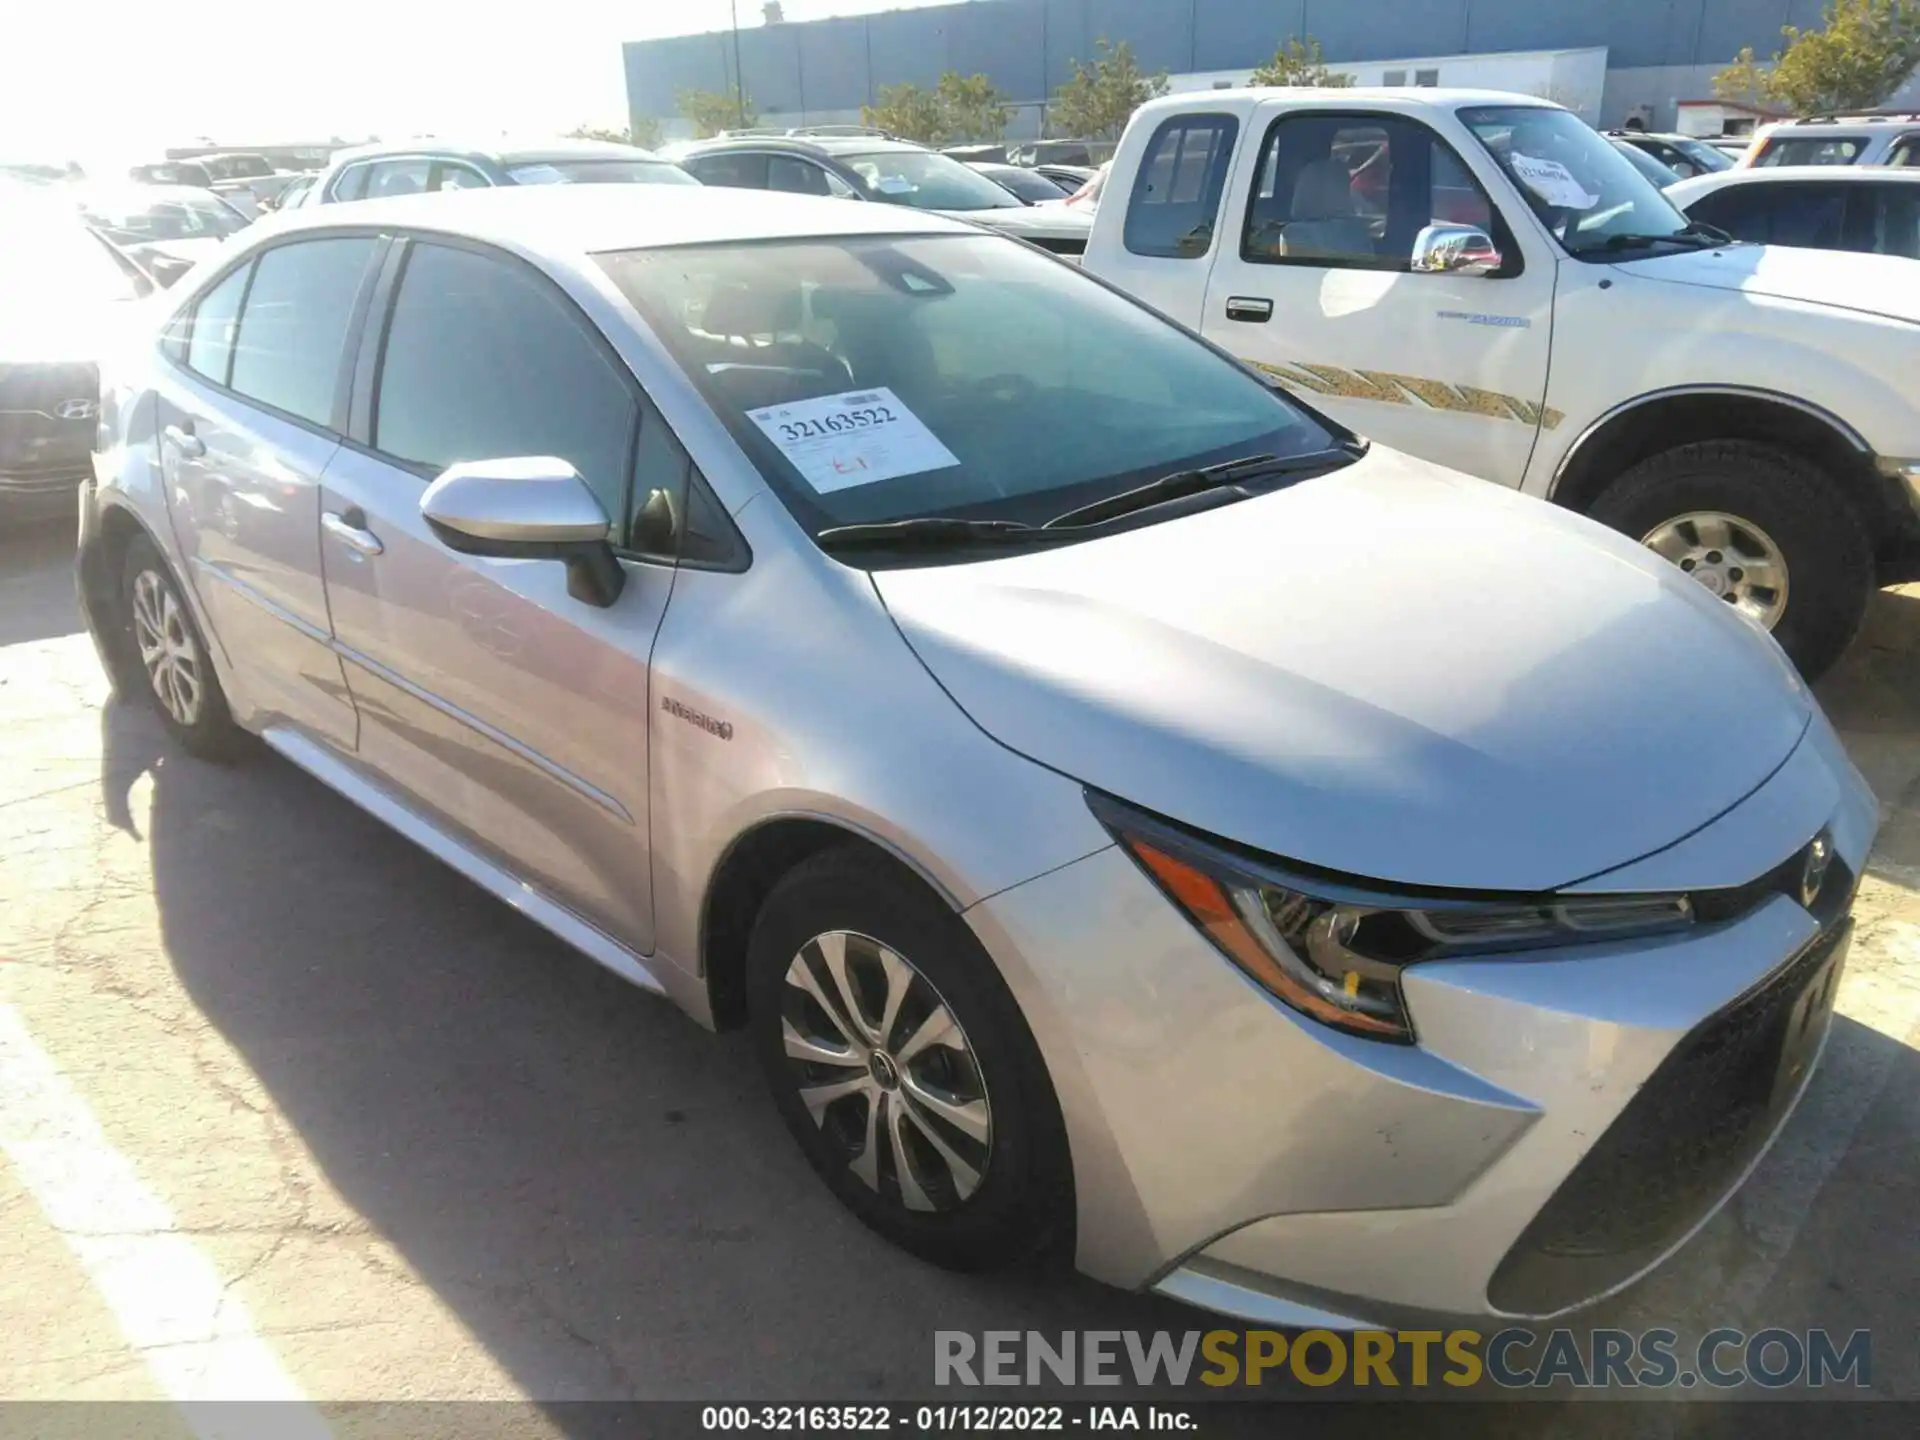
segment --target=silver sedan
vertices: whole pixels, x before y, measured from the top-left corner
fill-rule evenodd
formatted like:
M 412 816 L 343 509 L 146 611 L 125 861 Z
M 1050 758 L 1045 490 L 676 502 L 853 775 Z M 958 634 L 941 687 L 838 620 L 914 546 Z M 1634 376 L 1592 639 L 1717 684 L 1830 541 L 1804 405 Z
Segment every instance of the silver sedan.
M 1180 328 L 1031 246 L 924 212 L 746 192 L 612 188 L 482 191 L 301 211 L 237 237 L 171 295 L 161 329 L 105 374 L 97 480 L 83 496 L 81 586 L 105 664 L 196 755 L 228 754 L 249 732 L 600 962 L 713 1027 L 748 1026 L 781 1116 L 823 1181 L 873 1230 L 937 1264 L 981 1269 L 1068 1244 L 1087 1273 L 1270 1324 L 1360 1324 L 1416 1314 L 1547 1316 L 1590 1302 L 1654 1267 L 1729 1197 L 1798 1099 L 1822 1047 L 1876 807 L 1775 643 L 1656 555 L 1573 514 L 1366 444 Z

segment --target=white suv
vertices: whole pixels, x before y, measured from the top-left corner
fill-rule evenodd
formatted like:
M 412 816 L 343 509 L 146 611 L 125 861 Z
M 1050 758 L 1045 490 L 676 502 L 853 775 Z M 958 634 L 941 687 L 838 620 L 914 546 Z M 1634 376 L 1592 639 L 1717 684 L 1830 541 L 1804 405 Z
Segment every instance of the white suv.
M 1740 165 L 1747 167 L 1792 167 L 1814 165 L 1865 165 L 1920 166 L 1920 112 L 1900 111 L 1846 116 L 1826 115 L 1772 124 L 1759 130 Z
M 1809 677 L 1829 666 L 1851 640 L 1872 587 L 1920 575 L 1920 411 L 1909 379 L 1920 345 L 1920 299 L 1909 260 L 1737 244 L 1684 216 L 1605 139 L 1566 110 L 1528 97 L 1470 91 L 1266 89 L 1170 96 L 1138 110 L 1121 142 L 1085 254 L 1085 267 L 1179 320 L 1350 427 L 1389 445 L 1595 516 L 1666 556 L 1773 635 Z

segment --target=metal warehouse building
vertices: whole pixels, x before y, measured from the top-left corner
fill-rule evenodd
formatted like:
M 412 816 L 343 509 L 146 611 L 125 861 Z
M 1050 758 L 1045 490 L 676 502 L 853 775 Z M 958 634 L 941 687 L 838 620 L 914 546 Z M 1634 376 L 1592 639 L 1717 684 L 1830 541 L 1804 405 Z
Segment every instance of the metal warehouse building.
M 1180 89 L 1241 79 L 1289 36 L 1319 39 L 1329 60 L 1364 83 L 1483 85 L 1548 95 L 1600 123 L 1616 124 L 1637 111 L 1655 128 L 1672 128 L 1678 102 L 1710 98 L 1712 75 L 1747 44 L 1764 56 L 1777 48 L 1782 25 L 1818 25 L 1822 0 L 971 0 L 965 3 L 799 23 L 755 23 L 739 31 L 740 70 L 764 124 L 853 121 L 882 85 L 910 81 L 931 85 L 943 70 L 986 74 L 1020 105 L 1009 135 L 1039 134 L 1041 102 L 1071 75 L 1070 61 L 1093 56 L 1097 38 L 1130 42 L 1145 69 L 1168 71 Z M 673 120 L 677 93 L 685 89 L 732 91 L 735 37 L 726 31 L 626 44 L 623 55 L 631 115 Z M 757 0 L 742 0 L 741 10 L 758 18 Z

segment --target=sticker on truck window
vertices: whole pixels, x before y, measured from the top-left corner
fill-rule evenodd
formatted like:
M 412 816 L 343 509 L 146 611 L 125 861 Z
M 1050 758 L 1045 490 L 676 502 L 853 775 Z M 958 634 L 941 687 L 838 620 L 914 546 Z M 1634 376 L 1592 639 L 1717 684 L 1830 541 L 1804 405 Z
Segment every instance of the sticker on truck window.
M 883 387 L 758 408 L 745 412 L 814 490 L 822 494 L 958 465 L 960 460 L 888 389 Z
M 1598 204 L 1600 196 L 1588 194 L 1565 166 L 1559 162 L 1515 152 L 1511 155 L 1510 164 L 1515 176 L 1550 205 L 1584 211 Z

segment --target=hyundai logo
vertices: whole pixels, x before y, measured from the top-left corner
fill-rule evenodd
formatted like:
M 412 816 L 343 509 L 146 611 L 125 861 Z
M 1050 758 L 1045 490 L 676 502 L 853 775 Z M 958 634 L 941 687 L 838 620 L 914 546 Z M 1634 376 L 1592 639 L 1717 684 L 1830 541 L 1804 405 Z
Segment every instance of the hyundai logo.
M 83 398 L 73 398 L 59 402 L 54 409 L 54 415 L 57 419 L 73 421 L 92 419 L 98 412 L 98 405 L 94 400 Z
M 1831 842 L 1826 834 L 1822 833 L 1814 838 L 1806 850 L 1800 883 L 1799 899 L 1804 907 L 1811 909 L 1818 899 L 1827 874 L 1832 856 Z

